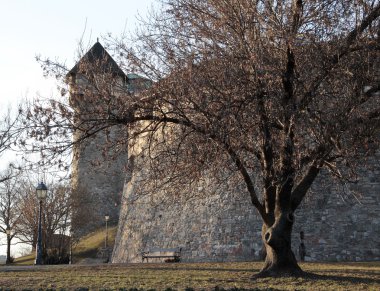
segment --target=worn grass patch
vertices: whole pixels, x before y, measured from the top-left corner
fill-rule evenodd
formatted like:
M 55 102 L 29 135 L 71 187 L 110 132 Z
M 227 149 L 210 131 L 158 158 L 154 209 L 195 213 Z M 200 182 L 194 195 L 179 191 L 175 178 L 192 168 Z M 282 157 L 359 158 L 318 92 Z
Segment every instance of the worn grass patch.
M 158 264 L 110 264 L 78 266 L 74 265 L 68 266 L 6 266 L 0 267 L 0 285 L 3 289 L 26 290 L 46 289 L 57 290 L 87 290 L 127 290 L 134 288 L 147 290 L 151 289 L 162 290 L 169 288 L 177 290 L 213 290 L 217 287 L 227 289 L 238 288 L 264 290 L 380 290 L 380 262 L 368 263 L 306 263 L 300 264 L 304 270 L 316 274 L 316 276 L 305 278 L 265 278 L 253 280 L 250 278 L 261 269 L 262 263 L 258 262 L 245 262 L 241 263 L 194 263 Z

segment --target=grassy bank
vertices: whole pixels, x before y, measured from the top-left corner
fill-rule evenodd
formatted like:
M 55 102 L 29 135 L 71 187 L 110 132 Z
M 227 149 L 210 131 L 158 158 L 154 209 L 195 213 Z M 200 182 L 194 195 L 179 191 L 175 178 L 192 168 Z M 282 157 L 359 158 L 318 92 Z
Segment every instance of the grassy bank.
M 73 262 L 74 264 L 79 262 L 83 259 L 90 258 L 96 258 L 96 255 L 99 249 L 104 247 L 106 232 L 104 228 L 98 230 L 87 235 L 80 240 L 78 244 L 74 246 L 73 251 Z M 111 250 L 114 244 L 117 228 L 117 226 L 113 226 L 108 228 L 108 246 Z
M 86 259 L 91 258 L 95 259 L 97 255 L 99 249 L 104 247 L 106 231 L 104 227 L 87 235 L 82 238 L 73 248 L 73 264 L 78 263 Z M 33 253 L 28 255 L 21 257 L 15 259 L 14 265 L 33 265 L 35 260 L 35 253 Z M 108 228 L 108 246 L 112 249 L 115 239 L 117 228 L 116 226 L 112 226 Z
M 237 288 L 271 290 L 380 290 L 380 262 L 370 263 L 305 263 L 301 264 L 304 270 L 318 274 L 318 278 L 270 278 L 251 280 L 252 275 L 258 272 L 261 266 L 260 262 L 249 262 L 245 263 L 209 263 L 189 264 L 185 263 L 167 264 L 128 264 L 122 265 L 110 264 L 77 266 L 79 265 L 63 266 L 43 266 L 39 267 L 23 266 L 0 267 L 0 286 L 4 289 L 15 289 L 20 290 L 24 289 L 83 290 L 127 290 L 131 288 L 164 290 L 168 288 L 183 290 L 187 288 L 211 290 L 217 286 L 224 289 Z

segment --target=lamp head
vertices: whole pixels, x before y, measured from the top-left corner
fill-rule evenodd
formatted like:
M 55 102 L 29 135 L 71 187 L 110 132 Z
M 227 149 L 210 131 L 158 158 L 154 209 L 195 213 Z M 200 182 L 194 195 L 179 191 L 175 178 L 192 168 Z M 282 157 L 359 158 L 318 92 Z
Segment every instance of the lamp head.
M 41 200 L 45 199 L 47 195 L 47 190 L 48 190 L 46 186 L 43 182 L 40 182 L 36 188 L 36 191 L 37 197 L 40 201 Z

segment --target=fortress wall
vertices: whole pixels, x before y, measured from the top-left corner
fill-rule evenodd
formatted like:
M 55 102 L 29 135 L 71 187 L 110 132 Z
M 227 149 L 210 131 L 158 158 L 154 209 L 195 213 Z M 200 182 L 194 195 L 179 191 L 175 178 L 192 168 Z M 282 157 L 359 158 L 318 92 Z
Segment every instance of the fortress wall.
M 188 262 L 256 260 L 260 258 L 261 242 L 261 220 L 246 193 L 212 187 L 204 188 L 200 184 L 190 196 L 197 194 L 198 198 L 180 201 L 166 199 L 165 203 L 156 203 L 160 196 L 165 198 L 165 193 L 160 193 L 154 197 L 147 195 L 136 200 L 140 190 L 138 173 L 134 173 L 125 185 L 122 208 L 112 263 L 141 262 L 141 251 L 151 248 L 163 248 L 182 247 L 182 260 Z M 359 183 L 348 187 L 337 184 L 324 174 L 316 181 L 301 207 L 296 212 L 296 220 L 293 233 L 293 249 L 296 254 L 300 243 L 299 234 L 301 230 L 305 232 L 306 260 L 310 261 L 323 260 L 343 261 L 380 260 L 380 214 L 380 176 L 379 153 L 370 160 L 370 170 L 361 170 L 362 175 Z
M 321 177 L 314 183 L 312 191 L 296 214 L 296 222 L 294 230 L 293 250 L 298 249 L 299 239 L 298 235 L 301 230 L 305 232 L 305 242 L 307 250 L 307 259 L 313 261 L 318 260 L 347 261 L 380 260 L 380 152 L 378 152 L 366 162 L 367 167 L 359 169 L 359 182 L 355 184 L 344 185 L 332 180 L 325 175 Z
M 123 204 L 112 262 L 116 263 L 127 262 L 141 262 L 141 251 L 151 248 L 167 248 L 182 247 L 182 260 L 187 262 L 206 261 L 224 261 L 251 260 L 256 258 L 260 249 L 261 242 L 255 238 L 260 237 L 261 226 L 257 223 L 259 219 L 254 209 L 250 207 L 248 194 L 240 200 L 230 192 L 218 192 L 207 196 L 202 193 L 204 190 L 200 187 L 196 189 L 198 196 L 180 201 L 174 201 L 166 200 L 164 204 L 156 201 L 160 199 L 156 196 L 154 202 L 148 195 L 135 200 L 136 188 L 131 185 L 139 179 L 133 180 L 126 187 L 123 199 Z

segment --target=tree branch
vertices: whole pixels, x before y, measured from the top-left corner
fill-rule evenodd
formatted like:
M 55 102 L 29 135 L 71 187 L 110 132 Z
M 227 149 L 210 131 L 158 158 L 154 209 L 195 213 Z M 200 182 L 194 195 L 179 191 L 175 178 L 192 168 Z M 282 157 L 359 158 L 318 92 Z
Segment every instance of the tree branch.
M 380 4 L 378 4 L 371 12 L 368 16 L 363 19 L 361 25 L 352 30 L 347 36 L 343 46 L 340 47 L 336 53 L 330 59 L 330 64 L 325 70 L 324 74 L 320 75 L 308 91 L 304 95 L 300 103 L 302 109 L 306 108 L 311 98 L 321 84 L 324 79 L 329 75 L 335 66 L 335 65 L 339 63 L 340 59 L 348 53 L 350 52 L 350 48 L 355 41 L 357 37 L 375 21 L 380 15 Z
M 141 121 L 154 121 L 162 123 L 169 123 L 186 126 L 190 128 L 196 132 L 215 141 L 223 147 L 227 152 L 243 177 L 250 195 L 252 204 L 257 208 L 264 221 L 267 221 L 267 216 L 264 207 L 260 202 L 257 195 L 251 178 L 248 172 L 243 163 L 237 154 L 227 142 L 228 141 L 221 141 L 214 133 L 209 133 L 204 129 L 197 126 L 188 120 L 184 120 L 177 118 L 173 118 L 165 116 L 164 117 L 160 117 L 153 115 L 137 116 L 129 115 L 128 117 L 121 119 L 115 119 L 116 122 L 124 124 L 129 124 Z
M 318 162 L 313 162 L 306 174 L 304 175 L 302 179 L 292 192 L 291 197 L 291 207 L 292 211 L 295 211 L 298 207 L 302 201 L 304 197 L 310 188 L 315 179 L 318 175 L 320 171 L 320 166 L 316 163 Z
M 242 175 L 247 187 L 248 191 L 250 194 L 252 204 L 257 208 L 261 216 L 265 223 L 268 223 L 268 218 L 264 207 L 260 202 L 258 199 L 252 180 L 243 163 L 240 159 L 237 154 L 229 145 L 225 143 L 224 147 L 229 154 L 232 159 L 240 172 Z

